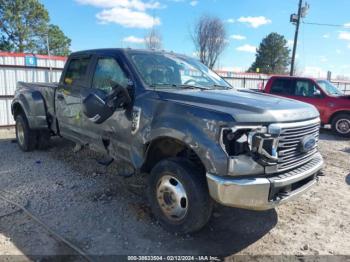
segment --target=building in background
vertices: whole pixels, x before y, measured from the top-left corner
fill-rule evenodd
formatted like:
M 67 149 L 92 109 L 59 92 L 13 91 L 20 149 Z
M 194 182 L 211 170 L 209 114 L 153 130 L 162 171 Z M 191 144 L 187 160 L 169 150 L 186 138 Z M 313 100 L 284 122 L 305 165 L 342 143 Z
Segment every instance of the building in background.
M 11 103 L 16 87 L 17 81 L 32 82 L 58 82 L 67 57 L 48 56 L 18 53 L 0 52 L 0 127 L 13 126 L 14 122 L 11 112 Z

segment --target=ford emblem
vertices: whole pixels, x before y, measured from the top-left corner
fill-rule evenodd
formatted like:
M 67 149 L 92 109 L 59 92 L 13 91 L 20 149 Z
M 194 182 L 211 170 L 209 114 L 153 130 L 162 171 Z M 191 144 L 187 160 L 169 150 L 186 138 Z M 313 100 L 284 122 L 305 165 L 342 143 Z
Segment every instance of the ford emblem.
M 305 153 L 313 149 L 314 148 L 316 144 L 316 140 L 314 136 L 306 136 L 308 137 L 304 137 L 301 142 L 301 152 L 304 152 Z

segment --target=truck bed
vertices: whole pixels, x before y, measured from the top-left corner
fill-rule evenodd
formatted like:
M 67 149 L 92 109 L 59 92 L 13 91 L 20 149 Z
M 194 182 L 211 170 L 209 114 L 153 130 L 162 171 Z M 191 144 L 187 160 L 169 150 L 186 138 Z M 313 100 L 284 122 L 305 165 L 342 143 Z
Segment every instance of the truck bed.
M 58 86 L 58 83 L 48 83 L 38 82 L 30 83 L 22 82 L 18 82 L 17 90 L 18 89 L 19 90 L 23 88 L 38 91 L 42 96 L 45 102 L 45 105 L 47 109 L 47 113 L 50 115 L 54 116 L 55 114 L 55 93 Z

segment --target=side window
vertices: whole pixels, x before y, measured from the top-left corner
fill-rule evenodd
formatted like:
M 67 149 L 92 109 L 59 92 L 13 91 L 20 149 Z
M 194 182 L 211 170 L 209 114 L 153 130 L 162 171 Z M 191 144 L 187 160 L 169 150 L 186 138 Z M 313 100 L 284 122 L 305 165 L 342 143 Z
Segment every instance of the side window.
M 293 88 L 291 84 L 291 81 L 287 79 L 276 79 L 272 84 L 271 89 L 271 93 L 274 94 L 290 95 L 294 95 Z
M 128 79 L 124 72 L 118 63 L 114 58 L 99 58 L 95 70 L 92 84 L 92 88 L 98 89 L 103 91 L 107 93 L 111 92 L 113 88 L 117 85 L 126 86 L 128 81 Z
M 315 84 L 307 80 L 297 80 L 295 83 L 295 94 L 296 96 L 309 97 L 315 97 L 317 93 L 317 89 L 318 90 Z
M 83 80 L 86 74 L 87 69 L 89 64 L 90 58 L 83 58 L 79 59 L 72 59 L 69 64 L 65 76 L 64 80 L 65 84 L 71 85 L 74 81 L 79 80 Z

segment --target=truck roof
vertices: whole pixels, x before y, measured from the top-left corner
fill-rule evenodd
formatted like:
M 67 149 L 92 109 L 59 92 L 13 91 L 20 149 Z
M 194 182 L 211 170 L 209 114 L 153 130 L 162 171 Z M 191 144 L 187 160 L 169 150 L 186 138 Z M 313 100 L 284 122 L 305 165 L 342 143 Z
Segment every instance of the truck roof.
M 269 78 L 272 79 L 278 78 L 291 79 L 301 79 L 312 80 L 316 81 L 316 79 L 311 77 L 297 76 L 280 75 L 273 75 Z
M 181 56 L 185 57 L 187 55 L 183 55 L 175 53 L 171 51 L 160 50 L 150 49 L 141 49 L 123 48 L 101 48 L 103 49 L 98 49 L 84 50 L 71 53 L 70 57 L 71 56 L 80 55 L 93 54 L 97 54 L 104 55 L 102 54 L 120 53 L 136 52 L 145 53 L 164 54 L 169 54 Z

